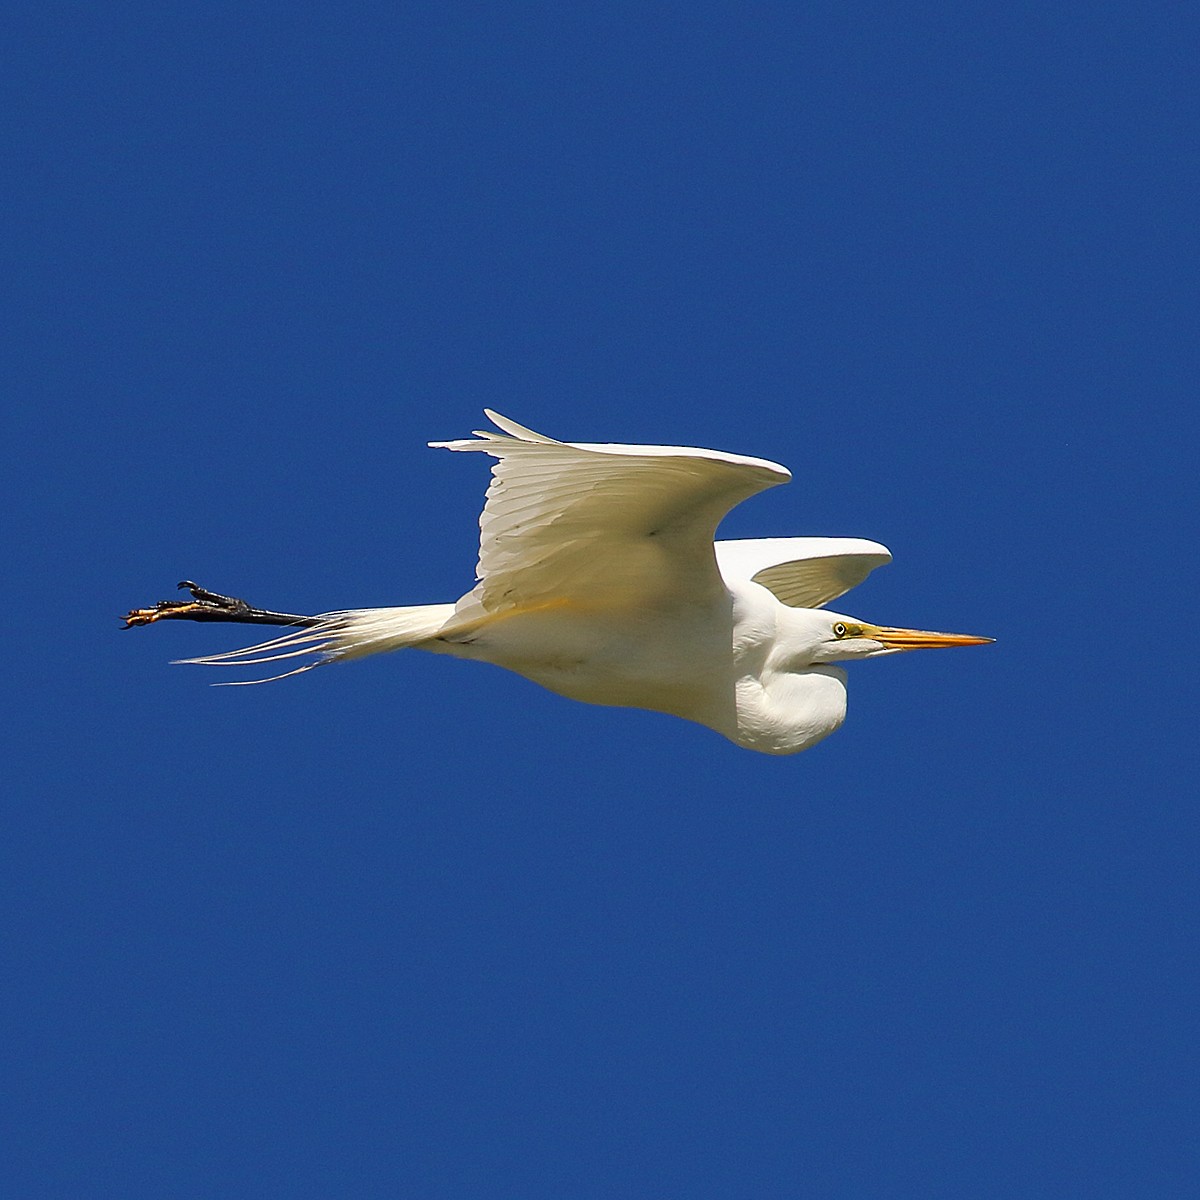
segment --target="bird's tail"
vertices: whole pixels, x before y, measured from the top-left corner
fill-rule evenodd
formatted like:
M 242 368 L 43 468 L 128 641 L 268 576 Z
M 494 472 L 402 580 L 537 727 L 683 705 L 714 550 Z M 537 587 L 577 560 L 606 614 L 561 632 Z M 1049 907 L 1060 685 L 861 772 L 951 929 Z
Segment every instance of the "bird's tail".
M 267 678 L 223 682 L 220 687 L 269 682 L 305 672 L 317 666 L 420 645 L 433 639 L 454 615 L 455 604 L 432 604 L 415 606 L 359 609 L 323 614 L 316 623 L 270 640 L 237 650 L 176 661 L 191 664 L 237 667 L 249 667 L 290 660 L 301 660 L 298 666 Z

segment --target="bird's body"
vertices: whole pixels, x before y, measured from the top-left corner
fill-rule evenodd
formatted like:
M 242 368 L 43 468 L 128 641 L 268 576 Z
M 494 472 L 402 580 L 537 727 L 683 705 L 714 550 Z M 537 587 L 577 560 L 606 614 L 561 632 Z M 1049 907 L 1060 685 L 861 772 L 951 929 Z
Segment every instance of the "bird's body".
M 659 610 L 541 610 L 487 623 L 475 634 L 436 636 L 421 647 L 507 668 L 562 696 L 587 703 L 664 712 L 708 726 L 741 745 L 770 753 L 789 754 L 836 730 L 846 713 L 845 672 L 833 666 L 813 666 L 801 673 L 784 669 L 777 648 L 786 642 L 783 628 L 792 616 L 763 586 L 737 579 L 726 594 L 709 602 Z
M 990 639 L 872 626 L 822 609 L 892 556 L 883 546 L 857 538 L 776 538 L 714 543 L 717 524 L 737 502 L 791 477 L 785 468 L 763 460 L 693 448 L 574 444 L 554 441 L 489 412 L 500 431 L 439 445 L 458 451 L 483 451 L 497 458 L 483 511 L 477 585 L 455 603 L 354 610 L 292 620 L 306 628 L 247 649 L 187 661 L 245 666 L 301 657 L 307 661 L 287 675 L 329 662 L 400 648 L 417 648 L 501 666 L 575 701 L 662 711 L 710 727 L 743 747 L 772 754 L 794 754 L 838 729 L 846 714 L 846 675 L 834 662 L 927 646 L 976 644 Z M 143 624 L 168 616 L 219 620 L 219 597 L 192 587 L 199 603 L 167 604 L 129 614 L 129 624 Z M 242 608 L 236 619 L 285 622 L 286 616 Z

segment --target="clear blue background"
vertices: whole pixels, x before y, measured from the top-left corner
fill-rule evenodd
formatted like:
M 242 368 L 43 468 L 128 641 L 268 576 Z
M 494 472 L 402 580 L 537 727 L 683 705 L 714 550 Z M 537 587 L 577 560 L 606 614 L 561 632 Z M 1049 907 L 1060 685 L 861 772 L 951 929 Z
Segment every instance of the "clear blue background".
M 1193 1195 L 1197 1174 L 1196 451 L 1197 109 L 1194 12 L 1184 4 L 45 4 L 9 16 L 3 44 L 4 671 L 4 1195 L 15 1197 L 1124 1197 Z M 166 661 L 245 642 L 245 630 L 182 625 L 119 633 L 119 613 L 166 596 L 181 577 L 291 611 L 453 599 L 470 585 L 486 463 L 422 448 L 475 427 L 485 404 L 563 439 L 697 444 L 779 459 L 797 478 L 734 512 L 725 535 L 852 534 L 884 541 L 897 559 L 839 605 L 863 619 L 996 635 L 996 646 L 857 665 L 843 731 L 803 756 L 773 761 L 669 717 L 576 706 L 495 670 L 410 653 L 260 688 L 208 689 L 210 675 Z

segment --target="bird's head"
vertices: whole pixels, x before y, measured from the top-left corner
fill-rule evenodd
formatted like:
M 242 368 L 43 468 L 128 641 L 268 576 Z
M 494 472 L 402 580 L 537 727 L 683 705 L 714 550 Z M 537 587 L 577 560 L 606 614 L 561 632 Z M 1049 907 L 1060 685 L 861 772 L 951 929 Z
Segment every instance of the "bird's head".
M 825 663 L 878 656 L 910 650 L 986 644 L 992 642 L 993 638 L 876 625 L 824 610 L 807 610 L 805 624 L 810 646 L 812 663 Z

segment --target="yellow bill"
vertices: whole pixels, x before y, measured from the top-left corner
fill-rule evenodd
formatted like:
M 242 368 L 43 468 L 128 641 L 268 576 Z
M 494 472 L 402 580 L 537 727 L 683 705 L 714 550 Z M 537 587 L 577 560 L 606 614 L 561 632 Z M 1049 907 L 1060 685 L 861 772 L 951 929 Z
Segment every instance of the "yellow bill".
M 937 632 L 881 626 L 865 626 L 863 636 L 876 640 L 893 649 L 906 650 L 987 644 L 994 642 L 994 638 L 962 634 Z

